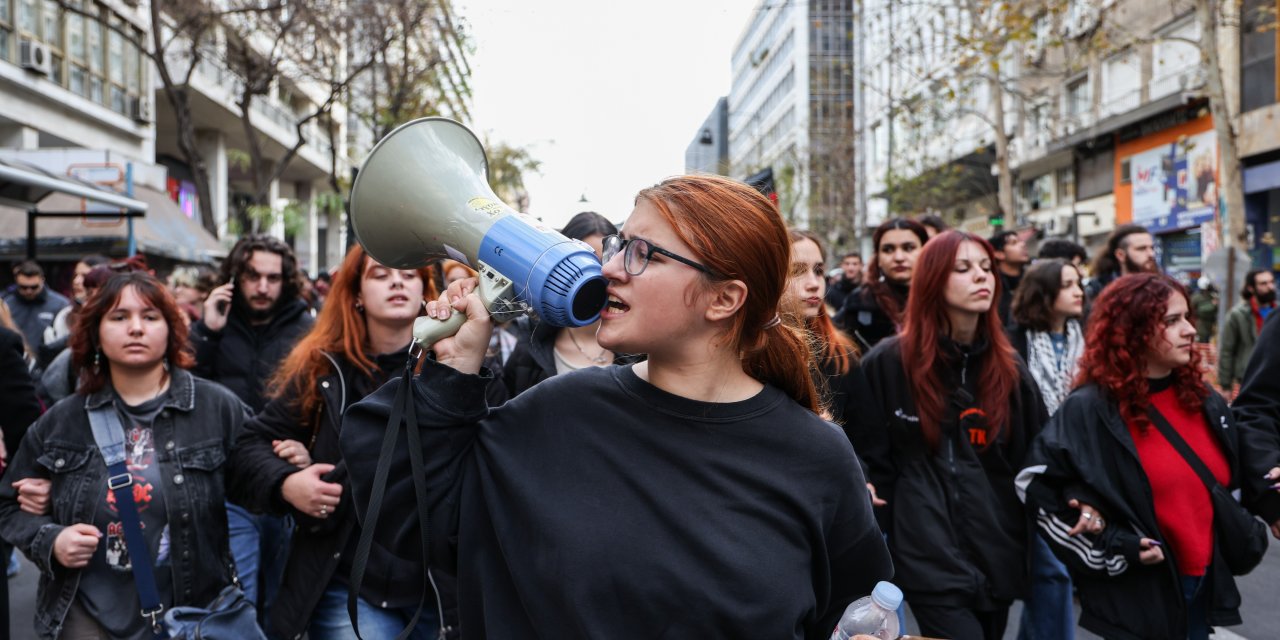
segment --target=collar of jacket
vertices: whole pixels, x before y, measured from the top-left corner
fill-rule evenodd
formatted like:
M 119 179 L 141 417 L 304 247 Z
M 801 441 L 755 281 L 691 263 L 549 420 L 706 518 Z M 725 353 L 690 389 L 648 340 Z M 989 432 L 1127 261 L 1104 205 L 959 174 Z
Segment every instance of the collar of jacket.
M 173 368 L 170 372 L 170 385 L 165 394 L 164 406 L 183 411 L 190 411 L 194 409 L 195 386 L 193 375 L 183 369 Z M 85 410 L 94 410 L 113 401 L 116 395 L 112 385 L 109 380 L 105 386 L 85 399 Z
M 299 298 L 281 305 L 264 326 L 269 331 L 273 332 L 281 327 L 294 321 L 307 310 L 307 305 Z M 229 324 L 234 323 L 240 326 L 246 331 L 252 331 L 253 325 L 248 318 L 239 313 L 230 313 L 228 320 Z

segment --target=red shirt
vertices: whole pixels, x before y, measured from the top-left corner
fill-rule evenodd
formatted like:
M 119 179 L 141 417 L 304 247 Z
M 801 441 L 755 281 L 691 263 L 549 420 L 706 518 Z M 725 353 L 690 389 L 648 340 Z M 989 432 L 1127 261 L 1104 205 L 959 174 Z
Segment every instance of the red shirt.
M 1128 429 L 1152 489 L 1156 519 L 1164 538 L 1162 542 L 1165 554 L 1172 554 L 1180 573 L 1191 576 L 1203 576 L 1212 558 L 1213 532 L 1213 509 L 1208 490 L 1194 470 L 1153 425 L 1142 431 L 1129 423 Z M 1177 400 L 1173 388 L 1168 388 L 1153 394 L 1150 398 L 1154 406 L 1200 458 L 1220 484 L 1226 486 L 1230 480 L 1229 464 L 1220 444 L 1202 413 L 1184 408 Z

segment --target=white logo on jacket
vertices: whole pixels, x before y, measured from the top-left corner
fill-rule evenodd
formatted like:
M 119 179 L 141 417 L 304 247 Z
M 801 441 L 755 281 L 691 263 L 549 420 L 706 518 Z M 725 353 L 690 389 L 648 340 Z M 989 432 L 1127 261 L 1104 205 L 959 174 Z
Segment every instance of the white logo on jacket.
M 898 408 L 894 410 L 894 415 L 899 418 L 905 420 L 909 422 L 918 423 L 920 419 L 916 416 L 910 415 L 905 413 L 902 408 Z

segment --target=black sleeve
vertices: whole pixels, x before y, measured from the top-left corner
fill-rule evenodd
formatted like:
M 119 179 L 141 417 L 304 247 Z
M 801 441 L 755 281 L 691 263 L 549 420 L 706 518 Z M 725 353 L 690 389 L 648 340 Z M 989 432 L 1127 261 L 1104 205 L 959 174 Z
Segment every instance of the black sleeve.
M 207 379 L 214 379 L 214 374 L 222 333 L 212 331 L 201 321 L 197 321 L 191 328 L 189 340 L 195 355 L 195 364 L 190 371 L 194 374 Z
M 1251 510 L 1269 523 L 1280 521 L 1280 495 L 1268 487 L 1250 489 L 1273 467 L 1280 463 L 1280 320 L 1276 320 L 1280 313 L 1272 313 L 1258 337 L 1254 350 L 1246 368 L 1240 390 L 1231 407 L 1239 433 L 1242 474 L 1245 481 L 1241 483 L 1245 494 L 1252 499 L 1247 503 Z
M 883 343 L 864 358 L 859 366 L 849 373 L 856 377 L 852 385 L 856 398 L 849 403 L 844 428 L 866 472 L 866 478 L 875 488 L 878 497 L 889 504 L 876 512 L 883 526 L 888 527 L 889 513 L 884 509 L 892 509 L 894 505 L 894 492 L 898 471 L 892 453 L 892 446 L 888 413 L 885 403 L 891 396 L 890 387 L 896 382 L 885 379 L 892 376 L 893 367 L 888 366 L 887 360 L 891 360 L 891 355 L 885 347 L 889 343 Z
M 436 362 L 428 355 L 420 374 L 413 382 L 417 425 L 421 436 L 426 482 L 431 563 L 451 572 L 456 571 L 455 545 L 458 533 L 459 500 L 468 457 L 479 430 L 475 425 L 489 413 L 486 389 L 494 374 L 485 368 L 479 375 L 464 374 Z M 388 463 L 389 469 L 380 518 L 372 525 L 366 521 L 375 474 L 380 464 L 382 442 L 402 379 L 397 377 L 349 408 L 344 416 L 340 432 L 342 455 L 350 472 L 352 502 L 363 528 L 373 526 L 375 543 L 407 558 L 420 556 L 421 541 L 416 498 L 409 461 L 401 443 Z
M 866 483 L 860 471 L 855 465 L 855 483 L 842 495 L 830 530 L 826 532 L 828 544 L 831 596 L 824 611 L 818 617 L 818 621 L 807 629 L 806 638 L 827 638 L 849 603 L 870 593 L 879 581 L 892 579 L 894 570 L 885 540 L 873 514 L 868 495 L 859 489 Z
M 1101 461 L 1090 457 L 1092 447 L 1084 445 L 1078 431 L 1086 427 L 1088 407 L 1069 398 L 1032 443 L 1023 469 L 1017 476 L 1016 487 L 1035 521 L 1040 535 L 1046 540 L 1057 558 L 1074 573 L 1114 576 L 1127 571 L 1130 565 L 1137 562 L 1140 536 L 1131 526 L 1121 525 L 1127 518 L 1080 474 L 1081 467 L 1102 465 Z M 1079 510 L 1068 506 L 1071 499 L 1093 506 L 1105 514 L 1111 524 L 1100 535 L 1084 534 L 1072 536 L 1067 533 L 1079 519 Z
M 4 444 L 11 457 L 18 451 L 20 442 L 28 427 L 40 416 L 40 407 L 36 394 L 35 386 L 26 366 L 21 335 L 7 329 L 0 328 L 0 426 L 3 430 Z
M 22 478 L 49 478 L 48 470 L 37 461 L 44 452 L 41 423 L 37 422 L 30 430 L 17 449 L 11 452 L 10 462 L 0 483 L 0 537 L 22 551 L 37 567 L 43 575 L 51 576 L 56 572 L 68 571 L 53 558 L 53 542 L 66 526 L 55 522 L 50 514 L 34 515 L 21 510 L 17 500 L 17 491 L 11 484 Z
M 272 440 L 293 439 L 305 444 L 310 440 L 309 423 L 296 415 L 292 408 L 296 403 L 296 395 L 287 393 L 268 403 L 261 413 L 247 421 L 237 436 L 230 459 L 228 478 L 228 495 L 232 501 L 258 513 L 266 512 L 284 514 L 290 507 L 280 494 L 284 479 L 300 469 L 275 455 Z

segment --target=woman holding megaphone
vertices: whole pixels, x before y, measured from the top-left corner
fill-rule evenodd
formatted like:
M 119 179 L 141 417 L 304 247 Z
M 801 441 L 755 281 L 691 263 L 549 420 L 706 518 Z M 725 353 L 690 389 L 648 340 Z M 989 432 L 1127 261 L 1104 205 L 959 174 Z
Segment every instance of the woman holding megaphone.
M 578 370 L 551 378 L 492 410 L 483 395 L 494 374 L 481 367 L 493 326 L 471 279 L 455 283 L 427 312 L 438 319 L 462 310 L 468 318 L 454 337 L 438 342 L 414 384 L 416 418 L 424 456 L 431 563 L 458 572 L 460 627 L 465 636 L 585 638 L 827 637 L 846 606 L 893 573 L 852 448 L 841 431 L 819 418 L 805 338 L 778 320 L 778 302 L 787 285 L 790 241 L 778 210 L 768 199 L 741 183 L 714 176 L 684 176 L 641 191 L 623 233 L 604 242 L 604 270 L 609 294 L 597 340 L 610 351 L 648 354 L 645 363 Z M 367 482 L 377 453 L 398 386 L 393 382 L 349 409 L 341 429 L 357 510 L 369 499 Z M 401 528 L 379 528 L 374 540 L 416 547 L 414 493 L 405 481 L 391 485 L 381 507 Z

